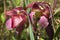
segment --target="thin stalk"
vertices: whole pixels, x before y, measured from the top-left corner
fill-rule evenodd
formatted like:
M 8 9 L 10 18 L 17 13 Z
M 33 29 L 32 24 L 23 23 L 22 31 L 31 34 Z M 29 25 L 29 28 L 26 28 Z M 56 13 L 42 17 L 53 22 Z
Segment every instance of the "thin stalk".
M 32 32 L 32 27 L 33 27 L 31 19 L 30 19 L 28 14 L 27 14 L 29 22 L 30 26 L 29 24 L 30 34 L 30 40 L 35 40 L 34 37 L 33 30 Z M 30 12 L 28 11 L 27 11 L 28 13 Z
M 26 14 L 27 14 L 29 22 L 29 26 L 30 36 L 30 40 L 35 40 L 34 37 L 33 31 L 32 30 L 32 26 L 33 28 L 32 22 L 29 16 L 30 9 L 28 9 Z M 23 0 L 23 6 L 24 8 L 31 2 L 29 0 Z
M 12 8 L 16 7 L 15 6 L 12 0 L 8 0 L 11 2 Z
M 57 0 L 53 0 L 53 8 L 52 12 L 53 14 L 56 7 L 57 3 Z M 54 24 L 54 17 L 52 13 L 52 24 L 54 29 L 54 33 L 56 30 L 54 27 L 55 27 Z
M 4 8 L 4 15 L 6 11 L 6 0 L 3 0 Z
M 57 0 L 54 0 L 53 3 L 53 10 L 55 10 L 57 4 Z
M 6 16 L 5 14 L 7 10 L 7 7 L 6 7 L 6 0 L 3 0 L 3 4 L 4 4 L 4 15 L 6 19 Z M 3 35 L 5 30 L 3 30 L 3 29 L 5 29 L 4 25 L 5 26 L 5 21 L 4 24 L 2 25 L 4 28 L 2 29 L 3 30 Z M 11 40 L 11 35 L 9 34 L 9 37 L 8 38 L 9 38 L 9 40 Z M 11 31 L 10 32 L 11 33 Z M 4 39 L 2 38 L 4 40 Z

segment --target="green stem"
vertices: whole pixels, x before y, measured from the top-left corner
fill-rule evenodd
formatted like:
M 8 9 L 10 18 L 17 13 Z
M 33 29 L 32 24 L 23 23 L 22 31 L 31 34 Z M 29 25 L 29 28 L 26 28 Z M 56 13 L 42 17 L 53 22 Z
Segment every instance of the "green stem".
M 33 31 L 32 30 L 32 26 L 33 28 L 32 22 L 29 17 L 29 15 L 30 9 L 28 9 L 26 14 L 27 14 L 29 22 L 29 26 L 30 34 L 30 40 L 35 40 L 34 37 Z M 23 0 L 23 7 L 25 7 L 31 2 L 29 0 Z
M 34 35 L 32 30 L 33 24 L 32 26 L 32 21 L 30 19 L 28 14 L 27 14 L 29 22 L 29 26 L 30 34 L 30 40 L 35 40 L 34 37 Z M 29 10 L 31 9 L 27 10 L 27 13 L 31 12 Z
M 57 2 L 57 0 L 54 0 L 53 3 L 53 10 L 55 10 Z

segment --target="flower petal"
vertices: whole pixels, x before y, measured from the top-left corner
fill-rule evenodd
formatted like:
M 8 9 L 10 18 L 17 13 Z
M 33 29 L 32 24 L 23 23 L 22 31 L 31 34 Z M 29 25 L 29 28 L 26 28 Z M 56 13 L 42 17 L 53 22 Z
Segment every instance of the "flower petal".
M 32 8 L 34 4 L 34 3 L 35 2 L 31 3 L 26 7 L 28 8 Z
M 39 22 L 42 27 L 45 28 L 47 27 L 49 23 L 46 17 L 45 16 L 41 16 Z
M 7 20 L 6 23 L 6 27 L 8 30 L 12 30 L 12 26 L 11 28 L 12 24 L 12 18 L 11 18 Z
M 19 25 L 23 20 L 21 16 L 13 16 L 13 20 L 14 24 L 13 22 L 13 28 Z
M 10 11 L 6 11 L 6 15 L 8 16 L 12 16 L 17 14 L 17 12 L 12 10 L 8 10 Z
M 29 15 L 33 23 L 34 23 L 33 19 L 33 15 L 35 15 L 35 12 L 31 12 L 30 15 Z

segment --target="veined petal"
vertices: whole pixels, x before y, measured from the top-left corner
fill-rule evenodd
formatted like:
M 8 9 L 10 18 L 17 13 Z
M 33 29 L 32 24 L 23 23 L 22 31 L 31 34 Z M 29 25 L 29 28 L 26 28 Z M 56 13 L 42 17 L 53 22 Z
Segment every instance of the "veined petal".
M 13 28 L 19 25 L 23 20 L 21 16 L 13 16 L 13 20 L 14 24 L 13 22 Z
M 12 24 L 12 18 L 11 18 L 7 20 L 6 23 L 6 27 L 8 30 L 12 30 L 12 26 L 11 28 Z
M 25 11 L 22 7 L 19 7 L 6 11 L 6 15 L 11 16 L 17 15 L 20 14 L 21 11 L 25 12 Z
M 6 11 L 6 15 L 8 16 L 12 16 L 17 14 L 17 12 L 12 10 L 8 10 L 10 11 Z
M 45 16 L 41 16 L 39 22 L 42 27 L 45 28 L 47 27 L 49 23 L 47 18 Z

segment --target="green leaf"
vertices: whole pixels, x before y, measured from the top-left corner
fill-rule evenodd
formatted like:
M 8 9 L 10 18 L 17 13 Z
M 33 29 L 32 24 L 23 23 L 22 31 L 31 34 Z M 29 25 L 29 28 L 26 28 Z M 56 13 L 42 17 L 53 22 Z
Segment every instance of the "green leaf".
M 12 0 L 15 5 L 16 6 L 20 6 L 20 0 Z
M 31 21 L 28 15 L 29 24 L 29 28 L 30 34 L 30 40 L 35 40 L 34 37 L 34 35 L 32 29 L 33 25 L 32 27 Z M 30 10 L 29 8 L 27 11 L 28 14 L 27 15 L 29 14 Z
M 23 7 L 25 8 L 31 1 L 32 0 L 23 0 Z
M 30 33 L 30 40 L 35 40 L 34 37 L 33 33 L 31 24 L 29 25 Z
M 27 34 L 27 30 L 25 28 L 24 31 L 22 33 L 21 39 L 26 40 L 28 38 Z
M 12 36 L 12 40 L 16 40 L 14 36 Z
M 3 13 L 1 15 L 1 20 L 3 24 L 5 21 L 5 17 Z
M 30 16 L 28 16 L 29 24 L 29 28 L 30 36 L 30 40 L 35 40 L 34 37 L 34 35 L 32 29 L 33 25 L 32 27 L 31 21 L 29 17 Z M 28 9 L 27 12 L 27 16 L 29 13 L 31 9 Z
M 35 40 L 34 37 L 32 29 L 32 26 L 31 21 L 28 15 L 30 11 L 30 9 L 28 9 L 27 12 L 27 14 L 29 22 L 29 28 L 30 36 L 30 40 Z M 30 0 L 23 0 L 23 7 L 25 8 L 30 2 Z
M 58 36 L 60 32 L 60 25 L 56 31 L 56 34 L 55 32 L 54 38 Z

